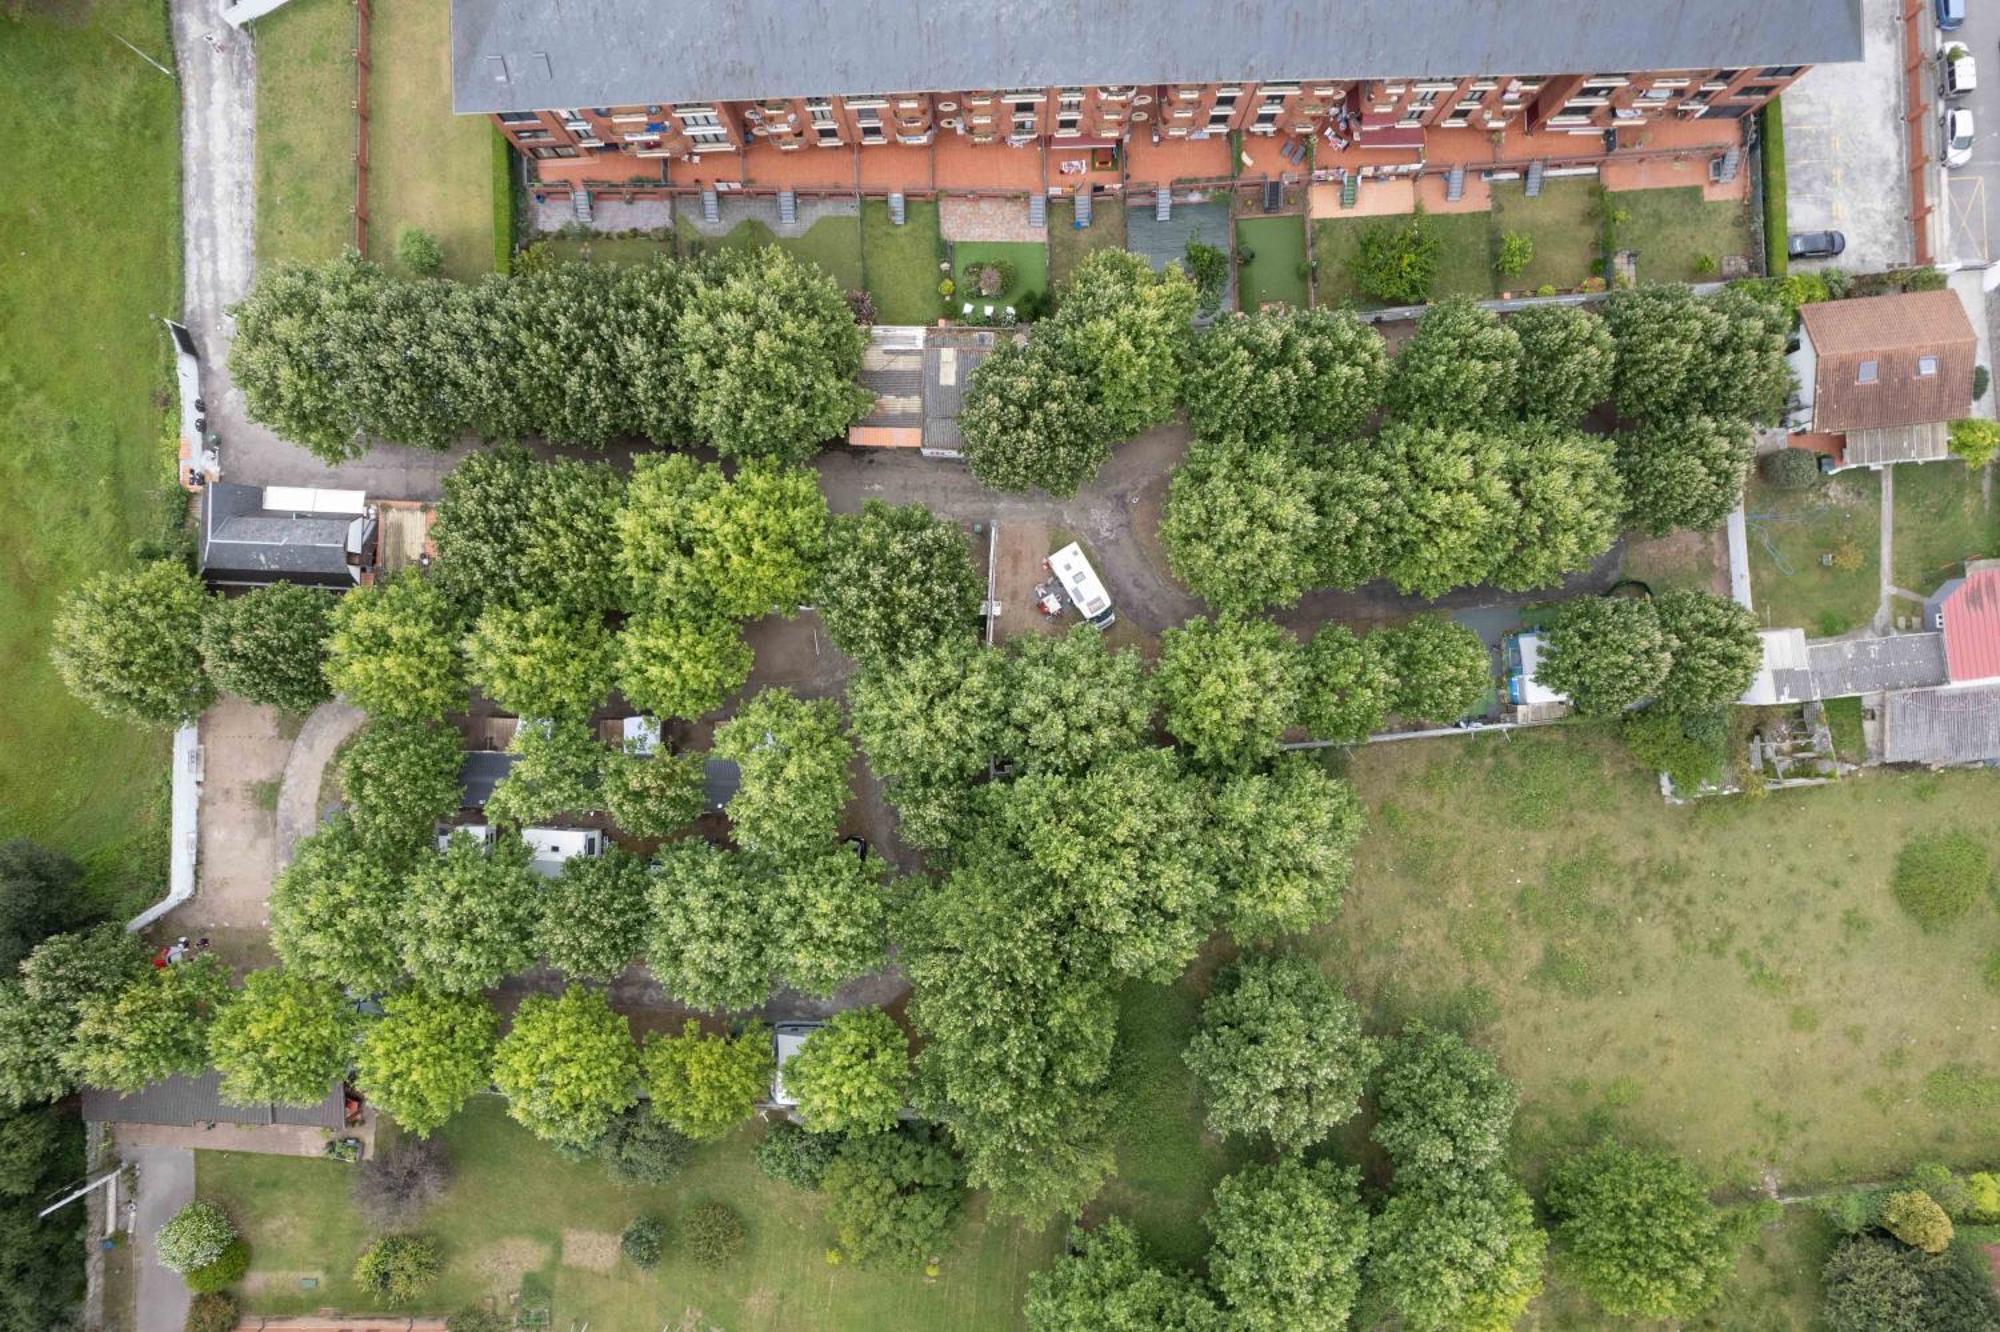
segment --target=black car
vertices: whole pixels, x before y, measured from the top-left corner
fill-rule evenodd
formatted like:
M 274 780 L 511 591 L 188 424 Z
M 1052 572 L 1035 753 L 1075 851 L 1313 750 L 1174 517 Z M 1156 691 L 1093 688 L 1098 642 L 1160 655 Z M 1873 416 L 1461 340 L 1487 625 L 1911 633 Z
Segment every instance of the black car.
M 1838 231 L 1829 230 L 1793 233 L 1789 236 L 1787 250 L 1790 259 L 1828 258 L 1840 255 L 1845 249 L 1845 235 Z

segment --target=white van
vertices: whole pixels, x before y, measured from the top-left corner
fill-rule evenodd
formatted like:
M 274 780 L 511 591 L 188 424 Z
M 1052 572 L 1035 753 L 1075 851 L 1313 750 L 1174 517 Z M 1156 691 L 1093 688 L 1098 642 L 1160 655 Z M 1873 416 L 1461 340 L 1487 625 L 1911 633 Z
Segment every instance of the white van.
M 1049 556 L 1045 565 L 1059 580 L 1065 597 L 1076 607 L 1087 623 L 1101 630 L 1109 628 L 1116 620 L 1108 593 L 1077 543 L 1073 542 Z
M 1956 98 L 1976 90 L 1976 72 L 1974 60 L 1968 48 L 1961 44 L 1953 43 L 1946 46 L 1938 55 L 1938 74 L 1940 95 L 1946 98 Z

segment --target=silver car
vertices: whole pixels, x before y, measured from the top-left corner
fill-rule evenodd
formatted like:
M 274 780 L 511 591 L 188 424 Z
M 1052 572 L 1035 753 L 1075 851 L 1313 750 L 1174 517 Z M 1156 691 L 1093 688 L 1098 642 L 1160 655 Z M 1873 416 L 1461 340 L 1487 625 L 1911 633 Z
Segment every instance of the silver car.
M 1947 107 L 1940 114 L 1943 164 L 1948 168 L 1962 167 L 1970 161 L 1974 139 L 1973 115 L 1969 109 L 1958 107 Z

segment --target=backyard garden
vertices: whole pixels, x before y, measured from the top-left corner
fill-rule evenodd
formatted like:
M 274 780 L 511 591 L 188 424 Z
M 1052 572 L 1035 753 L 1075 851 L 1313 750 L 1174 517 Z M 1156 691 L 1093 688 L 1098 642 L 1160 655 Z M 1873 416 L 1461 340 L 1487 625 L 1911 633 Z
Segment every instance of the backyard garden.
M 1768 624 L 1805 629 L 1813 637 L 1833 637 L 1870 624 L 1879 595 L 1880 479 L 1873 471 L 1857 470 L 1822 478 L 1817 471 L 1818 455 L 1788 449 L 1784 460 L 1811 469 L 1806 485 L 1774 484 L 1769 465 L 1776 455 L 1767 455 L 1764 472 L 1752 477 L 1744 496 L 1754 605 Z M 1902 469 L 1896 477 L 1899 483 L 1910 469 Z
M 1996 469 L 1990 466 L 1975 473 L 1956 460 L 1896 467 L 1894 481 L 1895 538 L 1894 579 L 1896 586 L 1921 595 L 1928 595 L 1944 581 L 1961 573 L 1964 560 L 2000 556 L 2000 496 L 1995 496 Z
M 256 21 L 251 29 L 257 58 L 258 114 L 256 141 L 257 256 L 262 263 L 286 260 L 316 262 L 333 257 L 355 244 L 354 222 L 356 125 L 353 115 L 344 111 L 354 98 L 357 12 L 352 0 L 296 0 Z

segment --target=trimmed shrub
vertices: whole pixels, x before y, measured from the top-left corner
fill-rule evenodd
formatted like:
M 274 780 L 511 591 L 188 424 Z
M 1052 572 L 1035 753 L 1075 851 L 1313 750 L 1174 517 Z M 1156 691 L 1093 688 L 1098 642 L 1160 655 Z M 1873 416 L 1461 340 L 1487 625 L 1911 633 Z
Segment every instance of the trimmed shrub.
M 664 1244 L 664 1225 L 658 1218 L 651 1216 L 640 1216 L 627 1225 L 621 1236 L 621 1252 L 637 1266 L 649 1270 L 657 1266 L 662 1256 Z
M 772 1124 L 753 1152 L 757 1165 L 769 1177 L 805 1190 L 818 1190 L 827 1169 L 845 1138 L 842 1133 L 815 1133 L 794 1122 L 781 1121 Z
M 1769 484 L 1782 489 L 1804 489 L 1818 484 L 1823 478 L 1819 463 L 1820 455 L 1815 451 L 1796 448 L 1783 448 L 1760 456 L 1758 465 L 1761 476 Z
M 1898 856 L 1891 885 L 1898 904 L 1927 932 L 1939 930 L 1958 920 L 1970 910 L 1993 881 L 1989 853 L 1981 840 L 1961 830 L 1915 838 L 1906 843 Z
M 682 1246 L 691 1258 L 700 1265 L 713 1268 L 724 1266 L 741 1254 L 747 1239 L 747 1233 L 741 1216 L 726 1204 L 714 1200 L 695 1205 L 689 1210 L 682 1224 Z
M 1881 1223 L 1886 1230 L 1904 1243 L 1930 1254 L 1941 1254 L 1950 1244 L 1953 1234 L 1952 1222 L 1941 1206 L 1927 1193 L 1918 1188 L 1890 1194 L 1883 1205 Z
M 187 1289 L 196 1294 L 212 1294 L 227 1290 L 241 1280 L 248 1271 L 250 1263 L 250 1246 L 240 1238 L 231 1241 L 216 1260 L 187 1273 L 184 1278 Z
M 649 1108 L 641 1106 L 628 1110 L 612 1123 L 598 1149 L 611 1180 L 622 1185 L 661 1185 L 672 1179 L 685 1164 L 691 1141 L 672 1125 L 654 1117 Z
M 162 1225 L 155 1238 L 157 1256 L 162 1265 L 181 1273 L 190 1273 L 218 1261 L 232 1242 L 238 1238 L 238 1232 L 222 1209 L 214 1203 L 198 1201 L 188 1204 Z
M 2000 1176 L 1985 1172 L 1974 1172 L 1965 1181 L 1967 1200 L 1965 1219 L 1971 1223 L 1985 1225 L 2000 1222 Z

